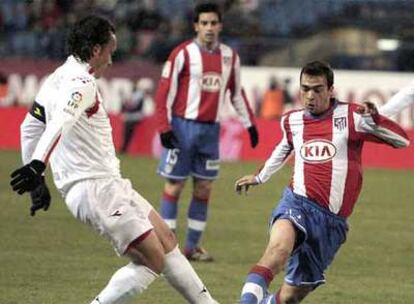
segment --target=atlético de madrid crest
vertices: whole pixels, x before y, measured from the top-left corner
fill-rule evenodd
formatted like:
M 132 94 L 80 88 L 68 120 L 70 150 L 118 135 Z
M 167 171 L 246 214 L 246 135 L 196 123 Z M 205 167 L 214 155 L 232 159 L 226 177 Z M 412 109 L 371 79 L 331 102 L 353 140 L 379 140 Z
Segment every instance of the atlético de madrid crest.
M 232 60 L 231 56 L 223 56 L 223 64 L 226 65 L 230 65 L 231 63 L 231 58 Z
M 334 118 L 334 127 L 339 130 L 341 131 L 345 129 L 347 126 L 347 121 L 346 117 L 336 117 L 338 118 Z

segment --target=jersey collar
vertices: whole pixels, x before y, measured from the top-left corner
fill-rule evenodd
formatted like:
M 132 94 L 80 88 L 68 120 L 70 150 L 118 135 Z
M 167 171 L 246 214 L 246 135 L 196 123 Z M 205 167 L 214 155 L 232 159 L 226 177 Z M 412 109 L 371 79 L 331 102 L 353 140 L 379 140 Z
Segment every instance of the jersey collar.
M 88 63 L 84 62 L 79 58 L 73 55 L 70 55 L 67 59 L 68 62 L 75 63 L 79 65 L 81 69 L 87 72 L 92 75 L 93 75 L 94 71 L 92 68 Z
M 304 115 L 306 118 L 313 119 L 323 119 L 329 115 L 331 114 L 338 104 L 338 100 L 334 98 L 331 98 L 330 103 L 330 107 L 324 112 L 320 114 L 316 115 L 311 113 L 307 110 L 304 111 Z
M 200 48 L 200 50 L 207 52 L 211 54 L 214 53 L 218 53 L 220 50 L 219 45 L 220 47 L 220 43 L 218 41 L 216 44 L 212 49 L 207 49 L 206 47 L 202 46 L 200 42 L 199 42 L 197 38 L 196 38 L 193 40 L 196 45 Z

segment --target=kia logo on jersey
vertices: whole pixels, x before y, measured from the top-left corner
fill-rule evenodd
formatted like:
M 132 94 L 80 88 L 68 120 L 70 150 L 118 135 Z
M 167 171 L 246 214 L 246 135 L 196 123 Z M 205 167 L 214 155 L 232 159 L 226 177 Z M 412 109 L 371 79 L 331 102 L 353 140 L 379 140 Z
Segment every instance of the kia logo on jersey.
M 302 158 L 305 162 L 312 163 L 322 163 L 326 162 L 330 160 L 335 156 L 336 152 L 336 148 L 330 141 L 322 139 L 316 139 L 305 142 L 300 149 L 300 154 Z
M 204 73 L 201 82 L 202 80 L 202 84 L 201 86 L 203 91 L 212 92 L 216 92 L 220 91 L 222 84 L 222 82 L 221 75 L 217 73 L 213 72 L 206 72 L 208 73 Z

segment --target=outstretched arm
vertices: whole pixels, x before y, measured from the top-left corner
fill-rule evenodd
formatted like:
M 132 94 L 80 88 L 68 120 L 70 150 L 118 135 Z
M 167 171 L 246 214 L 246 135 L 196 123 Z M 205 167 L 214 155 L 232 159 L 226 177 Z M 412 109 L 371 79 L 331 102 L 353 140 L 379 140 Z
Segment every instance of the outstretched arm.
M 379 112 L 383 115 L 389 118 L 396 115 L 400 112 L 405 108 L 412 104 L 414 104 L 414 82 L 411 83 L 411 84 L 401 89 L 399 92 L 392 96 L 390 100 L 379 109 Z
M 353 114 L 355 129 L 365 140 L 387 144 L 395 148 L 407 147 L 409 144 L 409 139 L 407 133 L 396 123 L 379 114 L 375 105 L 370 102 L 364 102 L 364 104 L 355 112 Z
M 235 190 L 239 195 L 243 192 L 247 193 L 250 186 L 258 185 L 259 184 L 264 183 L 276 172 L 284 165 L 285 161 L 291 153 L 293 146 L 290 140 L 286 130 L 285 124 L 286 120 L 286 116 L 283 116 L 281 122 L 281 128 L 283 132 L 283 137 L 282 139 L 275 148 L 272 153 L 265 163 L 262 169 L 255 175 L 247 175 L 237 180 L 235 184 Z
M 243 177 L 238 179 L 235 183 L 235 190 L 239 195 L 243 193 L 243 191 L 246 195 L 250 186 L 254 186 L 259 184 L 255 175 L 247 175 Z

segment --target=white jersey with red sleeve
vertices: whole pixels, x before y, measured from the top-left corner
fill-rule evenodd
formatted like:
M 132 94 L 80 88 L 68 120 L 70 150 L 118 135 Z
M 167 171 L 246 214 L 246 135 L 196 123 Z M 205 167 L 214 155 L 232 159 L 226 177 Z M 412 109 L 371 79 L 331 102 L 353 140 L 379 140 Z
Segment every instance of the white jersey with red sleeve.
M 254 124 L 253 115 L 241 86 L 240 79 L 240 60 L 238 54 L 232 49 L 224 44 L 220 44 L 213 52 L 201 48 L 195 40 L 182 43 L 173 50 L 164 66 L 156 95 L 157 114 L 161 133 L 171 129 L 170 122 L 173 115 L 183 118 L 203 122 L 219 122 L 219 114 L 224 104 L 227 91 L 230 91 L 230 95 L 233 106 L 241 118 L 243 124 L 246 128 Z
M 56 186 L 64 194 L 74 182 L 85 179 L 113 176 L 120 177 L 119 162 L 116 156 L 112 138 L 112 130 L 108 116 L 103 107 L 94 76 L 89 73 L 89 65 L 79 61 L 71 55 L 64 64 L 56 69 L 45 81 L 36 97 L 32 110 L 26 116 L 21 126 L 21 141 L 23 162 L 27 163 L 34 159 L 47 163 L 50 159 L 51 166 Z
M 362 182 L 361 154 L 364 140 L 385 143 L 394 147 L 406 147 L 409 143 L 407 134 L 395 123 L 379 115 L 358 114 L 358 105 L 335 101 L 330 109 L 320 117 L 315 117 L 302 110 L 298 110 L 286 113 L 282 118 L 281 125 L 283 132 L 283 137 L 262 169 L 256 176 L 256 180 L 260 183 L 266 182 L 281 166 L 291 151 L 295 151 L 295 158 L 294 171 L 290 186 L 295 193 L 308 198 L 334 213 L 347 218 L 352 212 L 355 203 L 361 190 Z

